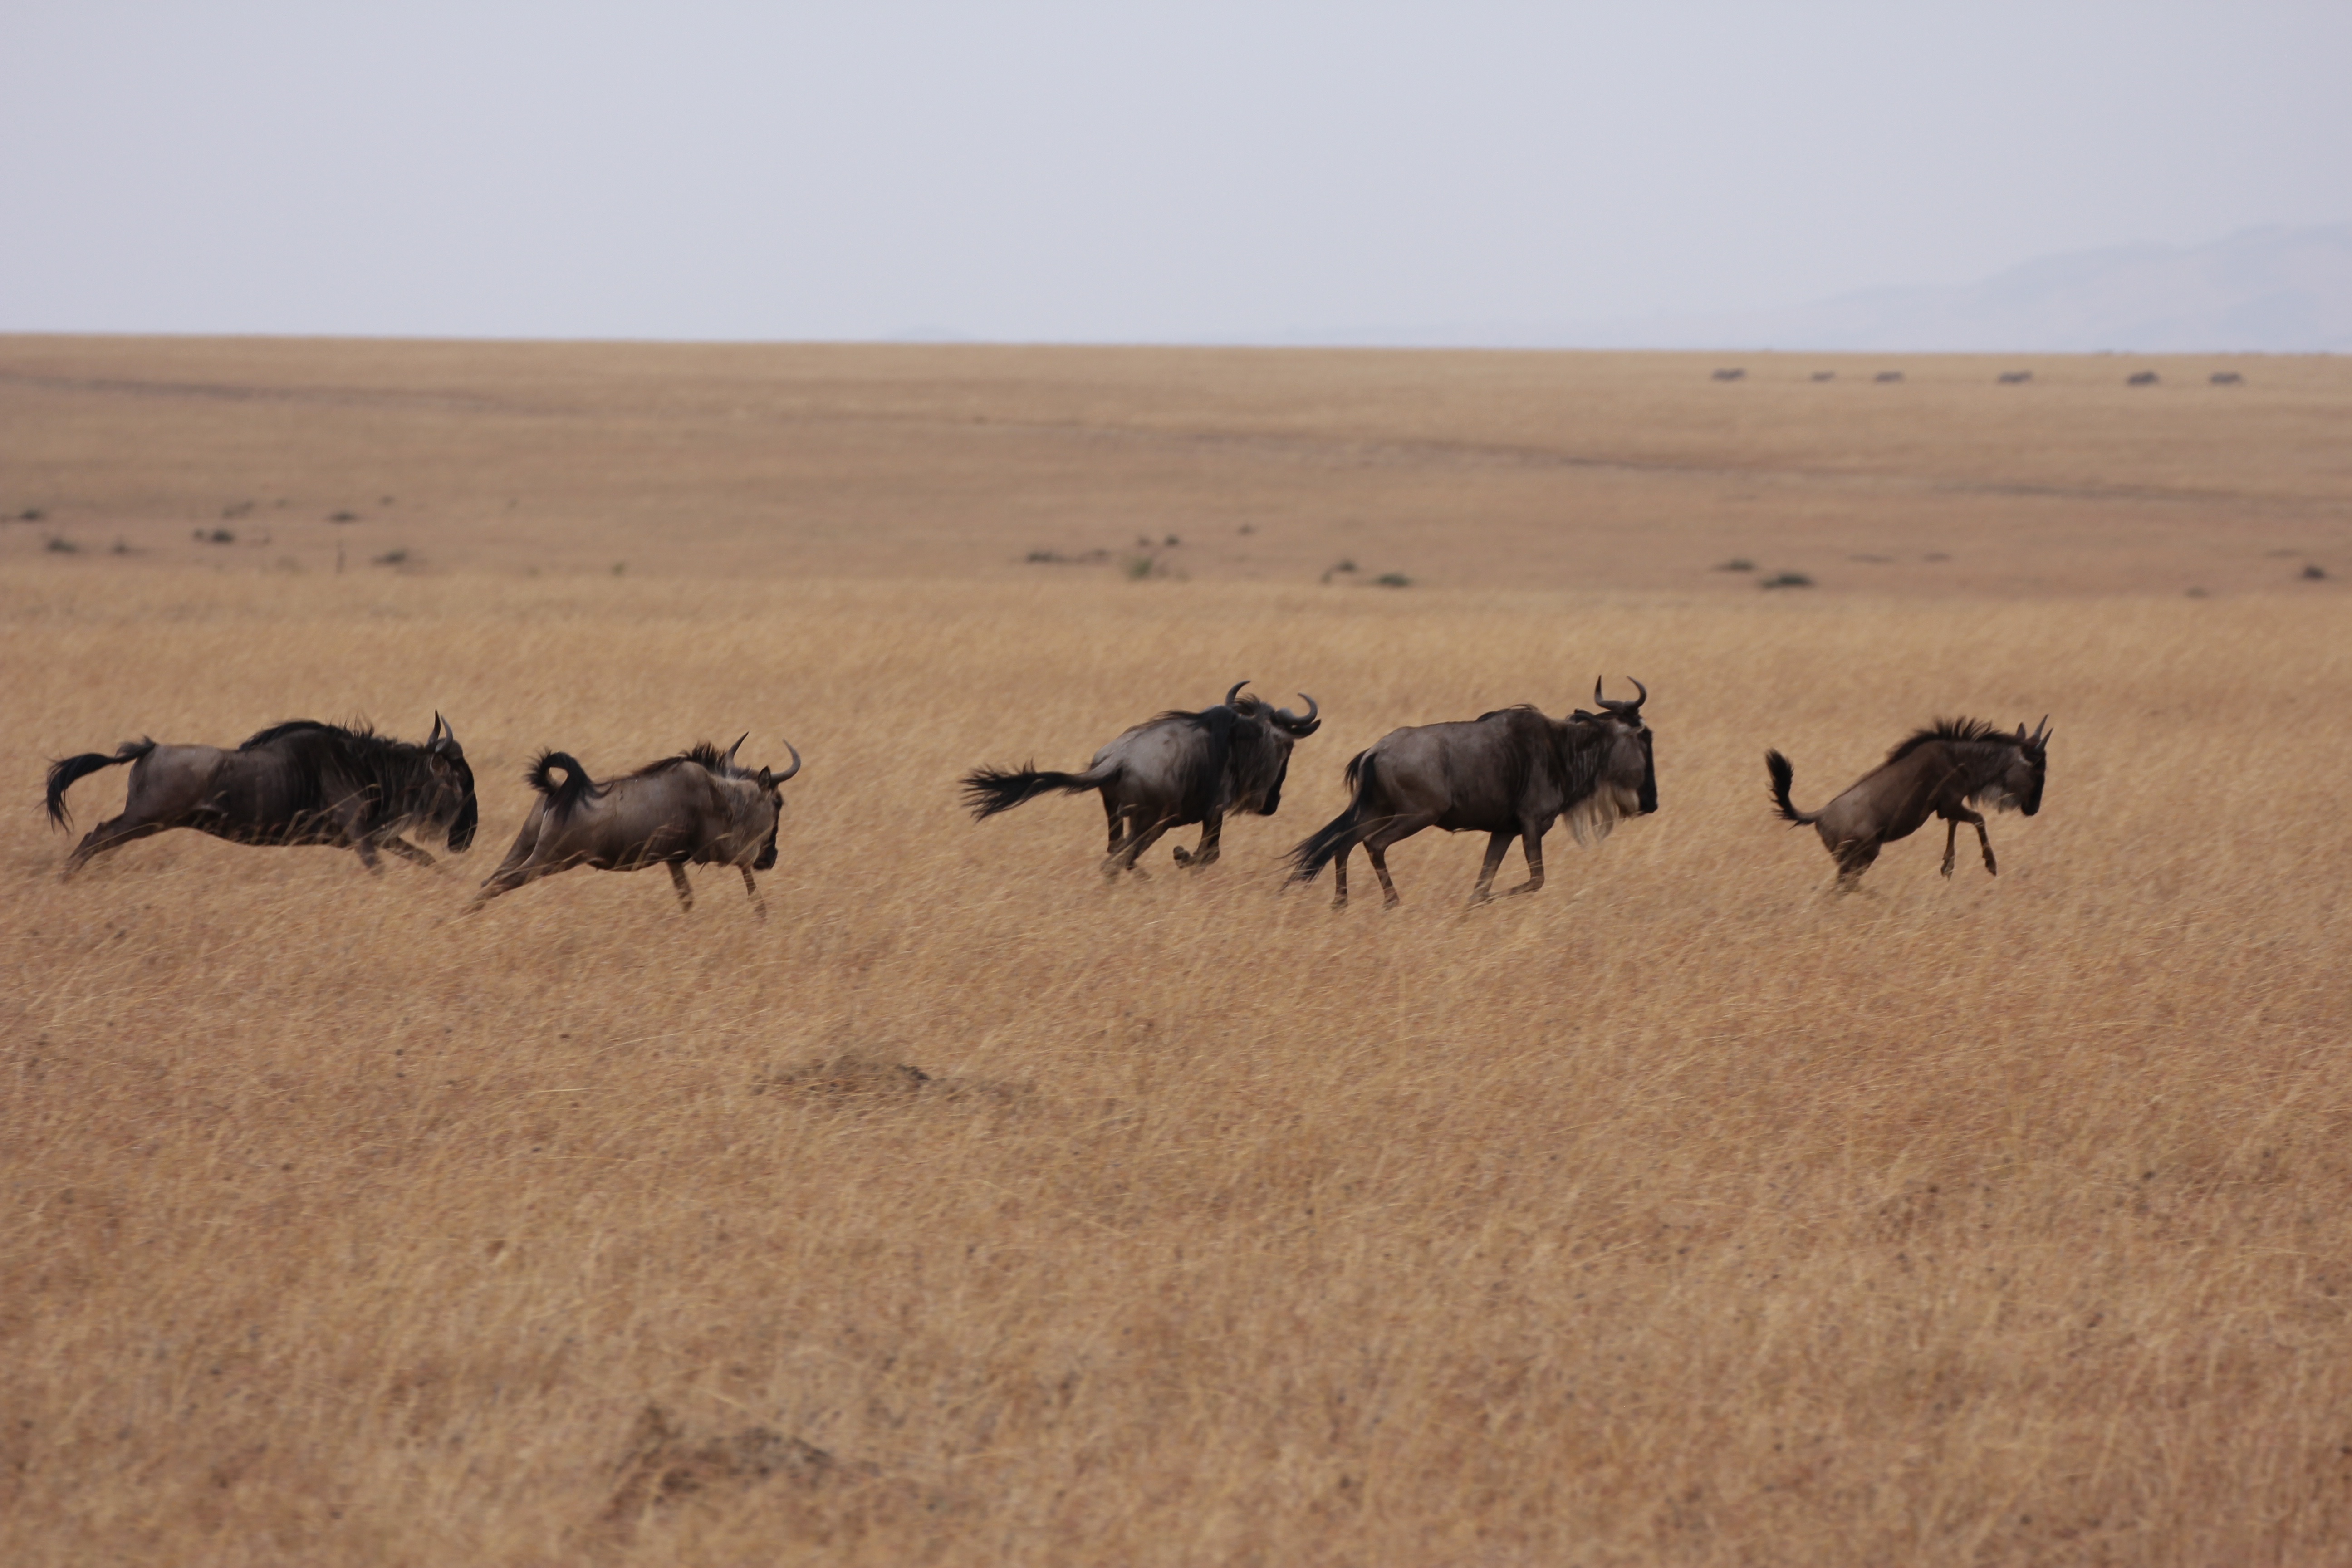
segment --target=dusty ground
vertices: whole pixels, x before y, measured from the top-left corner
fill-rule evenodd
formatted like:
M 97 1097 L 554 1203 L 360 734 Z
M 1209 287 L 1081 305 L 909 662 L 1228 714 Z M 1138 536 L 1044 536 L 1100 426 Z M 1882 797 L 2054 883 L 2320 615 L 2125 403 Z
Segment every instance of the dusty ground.
M 2002 387 L 1990 361 L 1864 364 L 1750 357 L 1738 384 L 1687 358 L 13 342 L 0 344 L 0 508 L 46 514 L 0 528 L 0 730 L 15 742 L 17 807 L 0 824 L 0 1558 L 11 1563 L 2323 1563 L 2352 1557 L 2352 1263 L 2343 792 L 2352 651 L 2342 587 L 2352 374 L 2330 362 L 2234 362 L 2246 384 L 2212 387 L 2207 365 L 2056 360 Z M 482 841 L 446 875 L 165 835 L 58 883 L 65 847 L 32 808 L 43 760 L 138 735 L 226 742 L 285 716 L 365 714 L 412 736 L 451 715 L 482 782 Z M 1407 903 L 1393 914 L 1282 885 L 1278 854 L 1339 807 L 1339 765 L 1390 727 L 1528 699 L 1562 711 L 1604 670 L 1649 682 L 1663 807 L 1594 850 L 1556 837 L 1542 894 L 1464 911 L 1480 845 L 1424 835 L 1391 856 Z M 1219 867 L 1105 887 L 1092 803 L 1055 799 L 975 826 L 953 805 L 955 775 L 982 760 L 1069 764 L 1154 708 L 1209 701 L 1239 676 L 1325 702 L 1276 819 L 1234 825 Z M 523 763 L 551 742 L 607 771 L 750 728 L 749 754 L 803 751 L 763 925 L 720 875 L 681 918 L 663 877 L 574 873 L 461 915 L 524 815 Z M 1787 750 L 1811 805 L 1925 719 L 1955 710 L 2056 725 L 2046 809 L 1990 822 L 2004 873 L 1938 879 L 1927 836 L 1895 846 L 1845 900 L 1817 842 L 1768 818 L 1760 751 Z M 76 786 L 83 827 L 121 800 L 117 771 Z

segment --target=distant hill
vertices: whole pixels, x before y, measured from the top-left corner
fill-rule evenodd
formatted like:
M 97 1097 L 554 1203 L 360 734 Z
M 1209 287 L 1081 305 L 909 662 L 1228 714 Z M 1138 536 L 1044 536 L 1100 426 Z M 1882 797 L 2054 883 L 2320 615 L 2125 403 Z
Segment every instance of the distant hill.
M 1466 324 L 1383 332 L 1373 331 L 1301 334 L 1284 342 L 1370 345 L 2024 353 L 2160 352 L 2352 353 L 2352 225 L 2304 228 L 2268 226 L 2196 247 L 2137 244 L 2035 259 L 1971 285 L 1880 289 L 1782 310 L 1651 318 L 1580 325 Z

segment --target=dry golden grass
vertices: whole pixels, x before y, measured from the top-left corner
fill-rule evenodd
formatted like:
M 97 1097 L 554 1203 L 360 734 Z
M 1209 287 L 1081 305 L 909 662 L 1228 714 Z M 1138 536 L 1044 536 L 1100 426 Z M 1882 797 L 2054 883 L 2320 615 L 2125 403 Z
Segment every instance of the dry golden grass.
M 2352 634 L 2335 583 L 2238 596 L 1876 595 L 1456 588 L 1392 594 L 1226 577 L 793 571 L 610 575 L 584 565 L 649 539 L 607 516 L 535 580 L 487 525 L 475 560 L 417 574 L 12 552 L 0 565 L 0 720 L 25 800 L 41 759 L 137 735 L 226 742 L 283 716 L 365 713 L 408 736 L 448 712 L 482 781 L 482 840 L 447 876 L 167 834 L 56 882 L 67 843 L 24 809 L 1 816 L 0 1559 L 11 1563 L 2321 1563 L 2352 1554 L 2352 1251 L 2344 879 Z M 1480 843 L 1426 834 L 1396 850 L 1402 910 L 1282 886 L 1277 855 L 1339 807 L 1339 766 L 1390 727 L 1531 699 L 1560 712 L 1603 670 L 1650 683 L 1663 805 L 1593 850 L 1557 837 L 1543 893 L 1465 911 Z M 1067 764 L 1157 706 L 1207 702 L 1239 676 L 1324 700 L 1277 819 L 1234 824 L 1214 869 L 1105 886 L 1094 803 L 1056 798 L 975 826 L 954 807 L 955 775 L 982 760 Z M 681 918 L 662 876 L 574 873 L 460 913 L 523 816 L 522 763 L 550 742 L 605 771 L 750 727 L 758 756 L 802 748 L 763 925 L 722 873 Z M 1767 816 L 1761 749 L 1788 751 L 1806 805 L 1849 781 L 1911 725 L 1955 710 L 2056 725 L 2045 810 L 1990 821 L 2004 875 L 1936 877 L 1940 840 L 1900 843 L 1843 900 L 1818 842 Z M 75 790 L 84 828 L 121 799 L 120 770 Z M 1463 581 L 1507 577 L 1500 543 L 1462 543 Z

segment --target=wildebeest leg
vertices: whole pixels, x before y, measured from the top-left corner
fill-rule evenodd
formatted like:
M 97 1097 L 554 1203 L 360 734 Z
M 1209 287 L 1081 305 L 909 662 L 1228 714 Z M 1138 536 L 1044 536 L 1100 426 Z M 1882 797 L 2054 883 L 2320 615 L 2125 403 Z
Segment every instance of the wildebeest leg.
M 1947 816 L 1948 828 L 1947 844 L 1940 868 L 1941 876 L 1948 879 L 1953 874 L 1956 857 L 1956 837 L 1959 818 L 1956 816 Z
M 1966 819 L 1971 823 L 1979 838 L 1985 867 L 1989 874 L 1997 875 L 1997 862 L 1987 836 L 1985 820 L 1980 814 L 1970 811 L 1966 814 Z
M 412 864 L 430 868 L 438 868 L 438 862 L 431 854 L 394 835 L 382 841 L 382 847 Z
M 1543 830 L 1539 828 L 1523 828 L 1520 837 L 1524 845 L 1529 876 L 1524 883 L 1507 890 L 1505 896 L 1530 893 L 1541 889 L 1545 879 L 1541 848 Z
M 680 901 L 682 911 L 690 911 L 693 906 L 693 892 L 684 867 L 681 863 L 674 860 L 667 862 L 667 868 Z
M 1127 842 L 1124 847 L 1108 858 L 1104 867 L 1105 876 L 1115 876 L 1120 871 L 1134 871 L 1139 857 L 1169 829 L 1171 823 L 1164 818 L 1138 830 Z
M 60 874 L 60 879 L 71 879 L 90 858 L 131 842 L 162 832 L 171 825 L 149 820 L 125 826 L 127 814 L 99 824 L 81 840 L 68 856 Z
M 1385 851 L 1387 847 L 1431 826 L 1434 819 L 1433 815 L 1390 816 L 1360 839 L 1384 889 L 1384 908 L 1395 907 L 1401 900 L 1385 863 Z
M 1335 910 L 1346 907 L 1349 898 L 1347 883 L 1347 863 L 1353 840 L 1342 838 L 1333 863 L 1335 880 L 1335 895 L 1332 905 Z
M 1491 834 L 1470 902 L 1475 904 L 1486 900 L 1491 895 L 1491 884 L 1510 845 L 1518 836 L 1516 831 L 1496 831 Z
M 1175 847 L 1173 852 L 1177 864 L 1188 866 L 1195 871 L 1204 868 L 1219 858 L 1222 826 L 1222 814 L 1207 817 L 1203 822 L 1202 837 L 1196 847 L 1190 851 L 1181 846 Z
M 1853 890 L 1863 874 L 1876 858 L 1881 847 L 1880 841 L 1874 837 L 1845 841 L 1836 851 L 1838 868 L 1837 889 L 1842 892 Z
M 758 918 L 764 921 L 768 915 L 764 900 L 757 887 L 751 867 L 738 867 L 741 873 L 746 889 Z
M 1107 855 L 1117 854 L 1127 834 L 1126 825 L 1123 818 L 1128 809 L 1121 804 L 1114 802 L 1108 791 L 1101 795 L 1108 821 Z

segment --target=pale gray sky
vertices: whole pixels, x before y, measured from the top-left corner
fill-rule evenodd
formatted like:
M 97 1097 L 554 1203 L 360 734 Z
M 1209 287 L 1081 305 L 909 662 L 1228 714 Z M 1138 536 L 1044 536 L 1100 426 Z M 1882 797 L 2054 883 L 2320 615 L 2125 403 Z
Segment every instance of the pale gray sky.
M 11 0 L 0 20 L 0 330 L 788 339 L 890 337 L 926 328 L 996 340 L 1179 342 L 1460 321 L 1578 321 L 1795 303 L 1867 286 L 1968 281 L 2037 255 L 2133 241 L 2201 243 L 2252 225 L 2352 220 L 2352 5 L 2326 3 L 1475 5 L 943 5 L 213 4 Z

